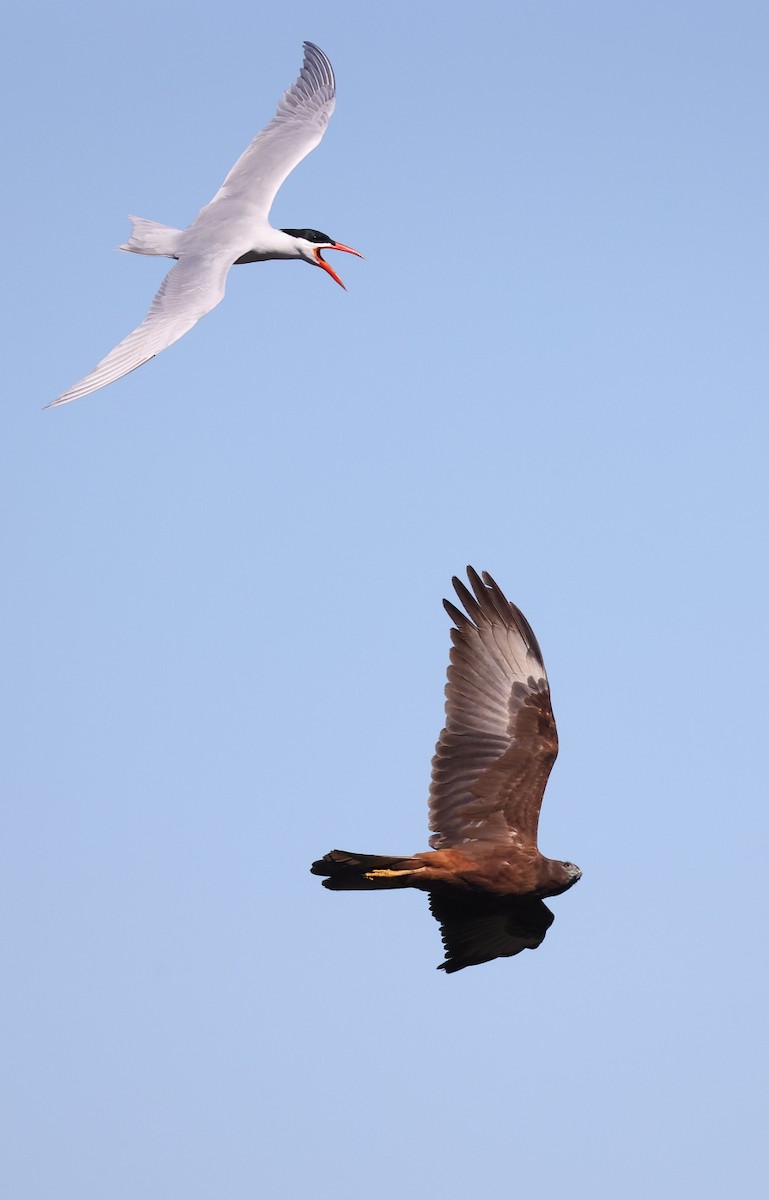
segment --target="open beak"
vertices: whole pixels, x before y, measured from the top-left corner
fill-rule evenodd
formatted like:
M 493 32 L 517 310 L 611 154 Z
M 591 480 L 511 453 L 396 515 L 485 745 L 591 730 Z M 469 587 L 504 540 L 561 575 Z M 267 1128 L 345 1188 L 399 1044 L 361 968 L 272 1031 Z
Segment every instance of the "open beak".
M 332 249 L 350 253 L 359 257 L 363 258 L 364 256 L 354 249 L 341 243 L 334 243 L 321 247 L 316 247 L 313 251 L 317 264 L 327 272 L 335 282 L 337 282 L 345 291 L 346 288 L 340 277 L 336 273 L 332 267 L 322 258 L 321 249 Z

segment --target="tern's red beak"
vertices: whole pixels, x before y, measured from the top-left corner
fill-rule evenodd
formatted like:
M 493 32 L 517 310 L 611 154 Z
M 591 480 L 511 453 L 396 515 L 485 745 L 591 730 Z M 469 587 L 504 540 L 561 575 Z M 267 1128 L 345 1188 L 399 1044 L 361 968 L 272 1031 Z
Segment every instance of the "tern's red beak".
M 329 274 L 331 278 L 346 290 L 345 286 L 341 279 L 330 265 L 321 257 L 321 249 L 327 250 L 332 249 L 350 253 L 359 257 L 363 258 L 364 256 L 354 249 L 341 243 L 334 243 L 319 247 L 315 247 L 313 251 L 317 264 Z

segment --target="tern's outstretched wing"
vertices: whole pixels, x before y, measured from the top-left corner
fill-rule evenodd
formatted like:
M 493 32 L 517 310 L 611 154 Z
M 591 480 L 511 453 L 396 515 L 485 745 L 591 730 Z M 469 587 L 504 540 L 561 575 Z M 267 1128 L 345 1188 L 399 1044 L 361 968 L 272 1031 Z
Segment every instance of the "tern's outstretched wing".
M 246 201 L 266 219 L 277 191 L 290 173 L 321 141 L 335 106 L 335 81 L 332 67 L 324 53 L 314 43 L 304 42 L 304 60 L 298 79 L 280 102 L 272 120 L 254 139 L 232 168 L 211 202 L 236 198 Z
M 557 753 L 557 734 L 551 706 L 548 681 L 537 640 L 525 617 L 505 596 L 487 572 L 481 579 L 471 567 L 467 569 L 474 596 L 458 578 L 452 581 L 467 615 L 445 600 L 444 605 L 455 624 L 446 691 L 446 723 L 435 749 L 430 794 L 430 843 L 435 850 L 480 841 L 536 848 L 538 819 L 544 789 Z
M 183 257 L 164 279 L 143 322 L 98 363 L 94 370 L 45 407 L 58 406 L 97 390 L 131 372 L 182 337 L 202 317 L 212 310 L 223 299 L 226 277 L 232 261 L 226 257 L 188 254 Z

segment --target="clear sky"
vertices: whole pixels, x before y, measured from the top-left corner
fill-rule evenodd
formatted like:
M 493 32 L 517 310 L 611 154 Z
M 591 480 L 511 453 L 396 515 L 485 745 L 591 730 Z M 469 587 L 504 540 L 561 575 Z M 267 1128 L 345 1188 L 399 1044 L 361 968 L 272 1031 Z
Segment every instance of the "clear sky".
M 32 1200 L 125 1200 L 568 1195 L 571 1200 L 756 1197 L 766 1179 L 767 570 L 768 13 L 765 3 L 535 0 L 498 3 L 138 3 L 15 6 L 0 47 L 6 118 L 3 265 L 5 435 L 2 439 L 4 783 L 1 856 L 4 1195 Z M 429 763 L 441 724 L 450 625 L 440 603 L 467 562 L 491 572 L 534 625 L 548 665 L 561 744 L 539 831 L 543 852 L 581 865 L 580 885 L 551 903 L 557 919 L 540 950 L 445 977 L 438 930 L 421 894 L 329 895 L 307 867 L 329 848 L 399 854 L 426 848 Z M 275 225 L 319 227 L 367 256 L 333 258 L 349 292 L 302 264 L 271 263 L 232 271 L 224 303 L 162 356 L 106 390 L 49 413 L 40 408 L 81 376 L 143 317 L 167 263 L 114 253 L 132 213 L 182 227 L 190 222 L 299 72 L 303 38 L 318 42 L 336 68 L 339 103 L 323 144 L 288 179 L 271 213 Z

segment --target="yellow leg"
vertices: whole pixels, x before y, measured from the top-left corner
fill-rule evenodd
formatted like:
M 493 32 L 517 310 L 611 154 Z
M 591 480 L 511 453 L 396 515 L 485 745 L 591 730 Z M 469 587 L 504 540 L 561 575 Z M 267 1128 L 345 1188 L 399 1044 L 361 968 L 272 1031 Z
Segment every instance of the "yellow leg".
M 409 875 L 414 872 L 410 870 L 402 870 L 378 869 L 364 874 L 365 879 L 373 880 L 379 878 L 390 878 Z

